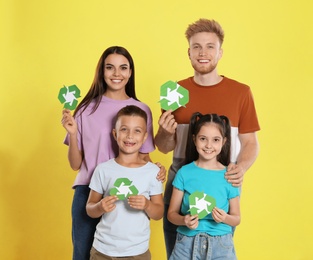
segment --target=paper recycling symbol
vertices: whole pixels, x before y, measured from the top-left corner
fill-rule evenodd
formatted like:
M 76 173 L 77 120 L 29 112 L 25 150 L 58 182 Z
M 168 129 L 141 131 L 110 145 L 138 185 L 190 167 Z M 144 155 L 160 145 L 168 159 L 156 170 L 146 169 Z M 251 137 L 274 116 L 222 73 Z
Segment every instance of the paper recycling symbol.
M 133 184 L 132 186 L 132 181 L 131 181 L 127 178 L 119 178 L 115 181 L 114 186 L 116 187 L 111 188 L 110 191 L 110 195 L 115 195 L 117 196 L 119 200 L 124 200 L 130 196 L 136 195 L 138 194 L 138 190 Z
M 162 85 L 160 89 L 160 100 L 161 108 L 167 111 L 171 109 L 173 111 L 177 109 L 182 106 L 185 106 L 189 101 L 189 91 L 183 87 L 178 84 L 177 82 L 172 81 L 168 81 Z
M 80 92 L 79 88 L 75 85 L 72 85 L 68 87 L 64 86 L 64 87 L 60 89 L 58 96 L 59 101 L 63 104 L 64 104 L 64 108 L 71 110 L 74 110 L 76 107 L 78 103 L 78 100 L 77 100 L 80 96 Z
M 213 209 L 216 205 L 216 199 L 208 195 L 203 192 L 196 191 L 189 196 L 189 201 L 190 207 L 189 212 L 190 210 L 191 215 L 197 215 L 198 213 L 198 218 L 201 219 L 203 218 L 212 212 Z

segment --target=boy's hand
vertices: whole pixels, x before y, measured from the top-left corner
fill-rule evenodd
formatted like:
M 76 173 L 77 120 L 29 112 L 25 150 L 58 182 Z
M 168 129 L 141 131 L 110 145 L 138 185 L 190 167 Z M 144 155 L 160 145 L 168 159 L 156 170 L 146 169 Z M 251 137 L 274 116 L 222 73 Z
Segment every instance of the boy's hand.
M 105 212 L 106 213 L 113 211 L 116 207 L 115 203 L 118 199 L 117 196 L 108 196 L 104 198 L 100 201 L 102 208 Z
M 140 210 L 144 210 L 148 207 L 149 203 L 149 201 L 145 196 L 141 195 L 134 195 L 136 196 L 132 196 L 128 197 L 128 203 L 132 208 Z

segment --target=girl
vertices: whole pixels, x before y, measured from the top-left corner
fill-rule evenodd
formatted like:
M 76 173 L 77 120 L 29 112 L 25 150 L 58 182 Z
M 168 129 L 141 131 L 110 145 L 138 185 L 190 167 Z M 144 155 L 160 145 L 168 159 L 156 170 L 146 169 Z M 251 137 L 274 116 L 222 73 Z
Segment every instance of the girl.
M 69 110 L 63 110 L 62 124 L 67 131 L 67 135 L 64 142 L 69 146 L 68 154 L 68 158 L 70 165 L 73 170 L 79 170 L 73 186 L 75 190 L 72 207 L 72 226 L 73 260 L 84 260 L 89 259 L 94 235 L 99 219 L 93 219 L 88 216 L 86 212 L 86 204 L 90 190 L 89 185 L 92 174 L 97 165 L 117 156 L 118 152 L 118 147 L 111 133 L 116 112 L 127 105 L 136 105 L 145 111 L 148 116 L 148 138 L 140 150 L 140 157 L 146 161 L 150 161 L 149 153 L 155 150 L 153 136 L 152 115 L 148 106 L 137 99 L 135 92 L 135 70 L 133 60 L 129 53 L 124 47 L 114 46 L 105 50 L 99 60 L 93 82 L 90 89 L 76 109 L 73 117 Z M 159 165 L 161 169 L 158 175 L 158 179 L 164 181 L 165 179 L 165 168 Z
M 234 187 L 223 177 L 226 171 L 226 167 L 230 162 L 230 125 L 227 117 L 214 114 L 203 115 L 199 113 L 194 113 L 190 121 L 186 151 L 186 165 L 181 168 L 177 173 L 173 182 L 173 191 L 169 208 L 168 218 L 173 224 L 178 225 L 176 242 L 170 260 L 191 259 L 226 259 L 230 260 L 236 258 L 232 236 L 232 227 L 237 226 L 240 222 L 239 191 L 238 187 Z M 212 197 L 216 200 L 216 206 L 211 213 L 199 220 L 198 215 L 190 215 L 189 196 L 197 190 Z

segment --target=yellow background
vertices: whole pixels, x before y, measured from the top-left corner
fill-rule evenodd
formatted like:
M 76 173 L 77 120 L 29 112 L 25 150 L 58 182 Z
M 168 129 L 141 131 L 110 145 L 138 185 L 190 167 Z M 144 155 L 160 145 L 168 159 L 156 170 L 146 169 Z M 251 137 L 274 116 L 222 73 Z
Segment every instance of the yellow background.
M 60 123 L 62 107 L 57 98 L 58 92 L 62 86 L 76 84 L 85 95 L 92 81 L 97 61 L 105 48 L 112 45 L 121 45 L 127 48 L 135 59 L 137 93 L 140 99 L 151 107 L 154 117 L 155 132 L 160 111 L 158 102 L 160 85 L 169 80 L 178 80 L 193 74 L 187 55 L 187 42 L 183 36 L 187 25 L 201 17 L 213 18 L 220 22 L 225 31 L 224 55 L 219 65 L 219 73 L 251 85 L 254 96 L 262 129 L 258 135 L 261 146 L 259 158 L 246 175 L 241 199 L 242 221 L 235 234 L 235 246 L 239 260 L 269 260 L 313 259 L 312 235 L 313 231 L 312 194 L 313 185 L 312 158 L 313 154 L 312 99 L 313 90 L 312 69 L 313 51 L 312 30 L 313 18 L 311 1 L 271 0 L 256 1 L 240 0 L 195 0 L 166 0 L 152 1 L 146 0 L 38 1 L 1 1 L 0 12 L 1 40 L 0 83 L 0 175 L 0 259 L 41 259 L 50 260 L 71 259 L 71 224 L 70 211 L 73 192 L 71 186 L 75 177 L 67 162 L 67 147 L 62 143 L 65 133 Z M 152 221 L 151 251 L 155 260 L 165 259 L 165 253 L 161 221 Z M 153 161 L 159 161 L 168 167 L 171 158 L 156 151 L 152 155 Z

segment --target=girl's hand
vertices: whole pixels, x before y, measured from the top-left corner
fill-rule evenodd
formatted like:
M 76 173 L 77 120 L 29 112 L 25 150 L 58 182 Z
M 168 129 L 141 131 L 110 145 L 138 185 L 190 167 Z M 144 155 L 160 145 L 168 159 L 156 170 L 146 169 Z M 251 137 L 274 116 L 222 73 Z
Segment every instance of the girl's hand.
M 102 209 L 103 209 L 105 213 L 107 213 L 113 211 L 116 207 L 115 203 L 118 199 L 117 196 L 108 196 L 104 198 L 100 201 Z
M 161 181 L 163 184 L 166 180 L 166 172 L 167 172 L 164 166 L 160 165 L 162 164 L 158 162 L 156 163 L 155 163 L 160 169 L 160 170 L 157 175 L 157 180 Z
M 64 109 L 62 112 L 62 118 L 61 122 L 63 126 L 67 131 L 70 135 L 76 134 L 77 132 L 77 124 L 74 118 L 71 114 L 71 111 L 67 109 Z
M 184 218 L 185 225 L 190 229 L 196 229 L 198 226 L 199 222 L 198 215 L 190 216 L 192 215 L 185 215 Z
M 215 221 L 216 222 L 218 223 L 223 222 L 225 221 L 227 214 L 225 211 L 216 207 L 212 210 L 212 216 Z
M 132 208 L 140 210 L 144 210 L 148 207 L 149 203 L 149 201 L 145 196 L 141 195 L 134 195 L 136 196 L 132 196 L 128 197 L 128 203 Z

